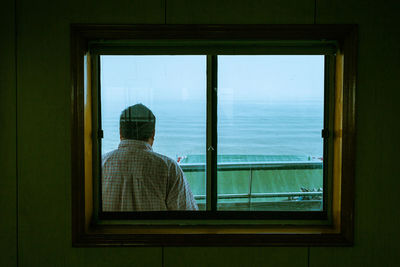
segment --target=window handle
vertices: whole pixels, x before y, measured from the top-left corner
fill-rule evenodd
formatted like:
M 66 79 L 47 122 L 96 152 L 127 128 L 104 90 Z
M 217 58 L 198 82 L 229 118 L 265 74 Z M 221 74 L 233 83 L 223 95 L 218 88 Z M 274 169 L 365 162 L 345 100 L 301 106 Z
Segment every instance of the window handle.
M 98 133 L 98 138 L 101 139 L 104 137 L 104 133 L 103 130 L 99 130 Z

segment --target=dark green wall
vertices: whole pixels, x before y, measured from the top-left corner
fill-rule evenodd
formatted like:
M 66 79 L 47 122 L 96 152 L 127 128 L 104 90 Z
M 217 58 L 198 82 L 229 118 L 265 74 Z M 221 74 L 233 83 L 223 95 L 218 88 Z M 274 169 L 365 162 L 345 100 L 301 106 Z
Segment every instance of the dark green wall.
M 16 219 L 17 215 L 16 188 L 16 179 L 17 175 L 16 160 L 16 91 L 15 51 L 16 49 L 15 42 L 15 22 L 14 1 L 7 1 L 1 4 L 0 13 L 0 96 L 0 193 L 0 252 L 0 266 L 11 266 L 16 262 L 17 254 L 17 244 L 16 240 L 17 236 L 17 228 Z
M 398 140 L 400 107 L 398 103 L 400 75 L 400 31 L 396 24 L 400 6 L 396 1 L 346 0 L 272 0 L 268 1 L 222 0 L 166 0 L 144 0 L 84 1 L 80 0 L 44 1 L 17 0 L 16 11 L 13 0 L 4 0 L 0 10 L 1 25 L 0 96 L 0 177 L 0 206 L 2 211 L 0 219 L 0 266 L 15 266 L 18 258 L 20 266 L 163 266 L 211 266 L 395 266 L 397 262 L 400 212 L 398 206 L 400 169 L 397 157 L 400 151 Z M 280 247 L 236 248 L 71 248 L 71 216 L 70 105 L 69 24 L 74 23 L 198 23 L 257 23 L 308 24 L 315 23 L 359 23 L 358 85 L 356 98 L 357 114 L 355 224 L 355 245 L 349 248 L 333 247 L 292 248 Z

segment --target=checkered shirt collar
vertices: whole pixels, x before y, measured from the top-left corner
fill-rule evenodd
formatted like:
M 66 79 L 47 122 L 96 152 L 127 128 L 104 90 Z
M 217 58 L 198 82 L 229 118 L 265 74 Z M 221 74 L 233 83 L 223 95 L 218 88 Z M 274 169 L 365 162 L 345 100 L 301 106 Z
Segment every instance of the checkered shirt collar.
M 148 142 L 137 140 L 123 139 L 125 140 L 121 140 L 119 145 L 118 148 L 119 149 L 128 149 L 130 148 L 143 150 L 152 151 L 152 147 Z

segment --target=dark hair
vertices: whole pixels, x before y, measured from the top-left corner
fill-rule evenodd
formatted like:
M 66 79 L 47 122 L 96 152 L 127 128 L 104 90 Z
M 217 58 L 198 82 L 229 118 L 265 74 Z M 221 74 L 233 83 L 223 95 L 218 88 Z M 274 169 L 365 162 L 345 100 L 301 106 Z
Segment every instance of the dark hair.
M 155 117 L 151 110 L 142 104 L 138 104 L 131 106 L 122 111 L 120 118 L 120 129 L 121 137 L 125 139 L 129 139 L 146 141 L 153 135 L 155 128 Z

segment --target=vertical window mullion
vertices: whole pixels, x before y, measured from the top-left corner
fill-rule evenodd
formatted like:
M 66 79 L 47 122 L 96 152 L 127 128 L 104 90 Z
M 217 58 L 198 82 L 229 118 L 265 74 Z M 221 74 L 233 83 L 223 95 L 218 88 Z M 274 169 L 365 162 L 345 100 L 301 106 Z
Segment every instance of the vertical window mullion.
M 207 55 L 207 125 L 206 158 L 206 211 L 216 211 L 217 205 L 217 55 Z
M 335 109 L 334 105 L 335 91 L 335 55 L 329 54 L 325 55 L 325 59 L 324 74 L 325 79 L 324 88 L 324 131 L 322 135 L 323 139 L 323 159 L 324 163 L 323 168 L 323 210 L 328 216 L 331 212 L 330 208 L 332 205 L 332 189 L 333 183 L 332 179 L 333 171 L 333 143 L 334 115 Z
M 98 165 L 100 171 L 99 172 L 98 177 L 100 178 L 100 182 L 101 186 L 97 187 L 99 191 L 98 193 L 100 200 L 101 205 L 100 208 L 101 212 L 103 210 L 102 191 L 102 142 L 103 136 L 102 115 L 102 107 L 101 88 L 102 84 L 101 83 L 101 55 L 97 55 L 96 57 L 97 63 L 96 61 L 96 66 L 98 70 L 96 79 L 97 81 L 97 100 L 98 98 L 97 108 L 99 116 L 97 118 L 97 124 L 98 122 L 97 128 L 95 133 L 97 142 L 97 151 L 98 155 L 97 160 L 98 158 L 97 167 Z
M 91 69 L 91 78 L 90 76 L 92 95 L 91 93 L 92 105 L 92 127 L 93 161 L 93 201 L 98 204 L 94 205 L 95 212 L 96 216 L 100 212 L 102 211 L 101 181 L 101 140 L 99 134 L 101 131 L 101 108 L 100 101 L 101 103 L 100 90 L 100 56 L 96 53 L 92 53 L 90 57 L 90 61 L 89 65 Z M 97 218 L 93 218 L 96 220 Z

